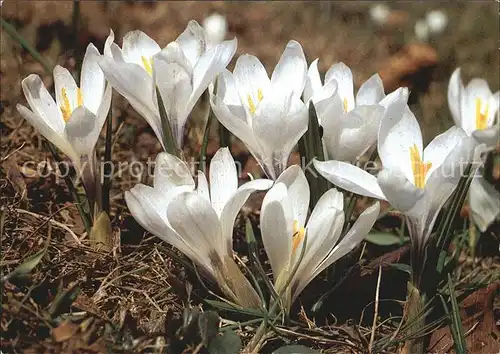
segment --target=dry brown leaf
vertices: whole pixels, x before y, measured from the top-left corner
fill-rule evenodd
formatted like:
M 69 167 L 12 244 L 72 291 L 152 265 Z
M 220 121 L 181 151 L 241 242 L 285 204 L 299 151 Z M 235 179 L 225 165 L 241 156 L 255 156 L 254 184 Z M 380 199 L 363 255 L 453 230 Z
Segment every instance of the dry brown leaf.
M 79 326 L 76 324 L 68 320 L 67 320 L 63 322 L 57 327 L 52 330 L 52 335 L 55 341 L 58 342 L 62 342 L 67 340 L 71 338 L 78 332 Z
M 494 299 L 500 293 L 500 282 L 491 283 L 488 287 L 478 290 L 470 295 L 460 304 L 462 323 L 465 333 L 472 332 L 466 336 L 466 345 L 470 353 L 499 353 L 500 349 L 500 332 L 495 323 L 493 308 Z M 432 333 L 428 350 L 429 352 L 448 353 L 454 353 L 453 346 L 453 341 L 449 327 L 444 327 Z
M 402 49 L 387 60 L 379 71 L 379 74 L 383 81 L 386 91 L 391 91 L 399 87 L 412 87 L 411 82 L 405 79 L 411 75 L 418 73 L 421 70 L 436 65 L 438 61 L 437 53 L 435 49 L 429 45 L 424 43 L 411 43 L 404 46 Z

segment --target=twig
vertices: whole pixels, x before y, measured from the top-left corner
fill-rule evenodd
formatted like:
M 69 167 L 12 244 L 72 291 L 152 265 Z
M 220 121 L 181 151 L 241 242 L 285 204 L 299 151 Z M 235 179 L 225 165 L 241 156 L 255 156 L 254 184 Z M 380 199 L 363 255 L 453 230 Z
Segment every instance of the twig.
M 55 220 L 26 210 L 20 209 L 16 209 L 15 208 L 16 212 L 26 214 L 48 222 L 53 225 L 63 229 L 69 233 L 76 242 L 81 246 L 81 242 L 74 232 L 67 226 L 64 224 Z
M 382 271 L 382 267 L 383 266 L 379 265 L 379 272 L 378 276 L 377 283 L 375 298 L 375 306 L 374 315 L 371 334 L 369 346 L 369 352 L 372 353 L 373 351 L 373 346 L 375 338 L 375 334 L 377 326 L 376 326 L 379 307 L 379 295 L 381 279 Z

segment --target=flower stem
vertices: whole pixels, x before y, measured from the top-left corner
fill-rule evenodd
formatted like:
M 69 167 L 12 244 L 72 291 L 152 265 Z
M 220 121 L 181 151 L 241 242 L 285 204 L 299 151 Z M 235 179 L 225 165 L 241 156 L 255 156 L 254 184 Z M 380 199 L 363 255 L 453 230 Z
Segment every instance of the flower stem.
M 210 132 L 210 130 L 214 116 L 214 113 L 212 109 L 210 103 L 209 105 L 209 112 L 207 120 L 205 129 L 202 143 L 200 152 L 199 167 L 200 170 L 205 173 L 206 167 L 206 155 L 208 144 Z M 211 99 L 209 98 L 207 97 L 207 99 Z
M 112 180 L 111 179 L 113 170 L 112 165 L 112 131 L 113 127 L 112 118 L 112 107 L 110 104 L 110 109 L 108 115 L 106 123 L 106 132 L 105 145 L 104 160 L 104 164 L 100 172 L 102 175 L 102 180 L 98 181 L 102 184 L 102 208 L 109 216 L 110 208 L 110 193 Z
M 64 173 L 64 171 L 60 171 L 62 175 L 65 175 L 64 179 L 67 186 L 71 194 L 73 199 L 81 218 L 85 228 L 87 234 L 89 234 L 92 226 L 91 219 L 89 215 L 85 210 L 81 199 L 75 187 L 71 177 L 75 173 Z M 58 164 L 60 169 L 60 163 L 62 160 L 53 144 L 46 140 L 46 144 L 49 150 Z

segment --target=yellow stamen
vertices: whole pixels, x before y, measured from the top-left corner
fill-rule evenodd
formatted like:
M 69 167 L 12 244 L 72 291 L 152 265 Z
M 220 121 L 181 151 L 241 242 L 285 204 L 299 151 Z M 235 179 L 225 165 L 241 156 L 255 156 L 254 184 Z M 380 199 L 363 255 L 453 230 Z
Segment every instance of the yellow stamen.
M 70 118 L 73 111 L 73 109 L 71 106 L 68 96 L 67 89 L 62 87 L 61 91 L 62 101 L 63 101 L 61 106 L 60 107 L 63 117 L 64 121 L 67 122 Z M 77 99 L 77 107 L 79 107 L 83 105 L 83 94 L 80 88 L 77 87 L 76 91 Z
M 250 94 L 248 94 L 247 97 L 248 104 L 250 113 L 253 114 L 255 113 L 256 109 L 256 107 Z
M 343 106 L 344 112 L 347 112 L 348 110 L 348 102 L 347 98 L 344 98 L 343 101 Z
M 60 108 L 63 115 L 63 118 L 66 123 L 69 119 L 71 115 L 72 111 L 69 100 L 67 94 L 66 88 L 62 88 L 61 93 L 62 98 L 63 102 Z
M 300 226 L 297 220 L 295 220 L 293 224 L 293 229 L 294 231 L 292 241 L 292 254 L 294 254 L 299 246 L 302 242 L 304 238 L 305 234 L 305 228 Z
M 142 64 L 143 62 L 144 67 L 148 74 L 152 76 L 152 59 L 150 58 L 146 58 L 145 56 L 141 56 Z
M 248 94 L 247 97 L 248 104 L 250 113 L 253 114 L 254 114 L 256 110 L 256 106 L 250 94 Z M 263 97 L 263 93 L 261 89 L 259 88 L 257 91 L 257 95 L 258 103 L 262 101 Z
M 77 107 L 79 107 L 83 105 L 83 96 L 82 92 L 80 88 L 77 88 Z
M 481 130 L 483 130 L 487 128 L 487 121 L 489 108 L 489 104 L 487 103 L 485 107 L 484 112 L 481 111 L 482 106 L 482 102 L 480 98 L 476 98 L 475 102 L 476 106 L 476 129 Z
M 414 178 L 414 183 L 417 188 L 424 188 L 425 184 L 425 179 L 427 174 L 432 167 L 432 163 L 424 163 L 421 158 L 420 153 L 415 143 L 414 145 L 410 147 L 410 155 L 412 167 Z
M 262 101 L 263 97 L 263 94 L 261 89 L 259 88 L 257 92 L 258 100 L 259 102 Z

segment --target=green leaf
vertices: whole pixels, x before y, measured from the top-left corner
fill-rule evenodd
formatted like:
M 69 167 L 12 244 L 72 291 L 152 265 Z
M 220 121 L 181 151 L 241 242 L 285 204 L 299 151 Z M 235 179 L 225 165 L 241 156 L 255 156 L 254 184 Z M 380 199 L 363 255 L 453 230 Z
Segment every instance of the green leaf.
M 402 263 L 388 263 L 387 265 L 396 269 L 407 273 L 410 275 L 412 274 L 412 269 L 410 265 Z
M 241 351 L 242 343 L 240 337 L 233 331 L 226 331 L 220 335 L 213 338 L 210 342 L 208 346 L 208 352 L 211 354 L 237 354 Z
M 450 293 L 450 298 L 452 307 L 451 322 L 450 328 L 454 342 L 454 347 L 457 354 L 467 354 L 467 348 L 465 338 L 465 334 L 463 329 L 462 322 L 460 314 L 460 309 L 456 298 L 455 291 L 452 279 L 450 274 L 448 272 L 448 289 Z
M 308 129 L 299 140 L 298 144 L 300 156 L 306 164 L 312 164 L 313 159 L 315 158 L 321 161 L 325 160 L 323 149 L 322 136 L 322 130 L 319 124 L 317 114 L 312 100 L 309 104 L 309 110 Z M 311 192 L 310 204 L 310 208 L 313 209 L 319 199 L 330 187 L 328 181 L 322 177 L 311 173 L 305 173 L 309 183 Z
M 24 262 L 19 265 L 11 272 L 5 276 L 1 278 L 0 283 L 13 279 L 25 276 L 31 272 L 40 262 L 46 254 L 48 247 L 50 243 L 50 238 L 49 236 L 45 242 L 44 247 L 33 255 L 27 258 Z
M 301 345 L 288 345 L 279 348 L 272 353 L 275 354 L 320 354 L 320 352 L 314 349 Z
M 211 306 L 224 311 L 232 312 L 236 313 L 249 315 L 257 317 L 263 317 L 264 315 L 262 311 L 256 309 L 248 308 L 237 307 L 227 303 L 215 300 L 212 300 L 206 299 L 205 302 Z
M 371 232 L 366 235 L 365 240 L 376 245 L 381 246 L 389 246 L 393 245 L 400 244 L 409 240 L 409 238 L 405 237 L 402 239 L 396 235 L 390 233 L 382 232 Z
M 219 321 L 220 323 L 219 315 L 214 311 L 208 311 L 201 313 L 198 317 L 198 329 L 204 345 L 207 346 L 213 338 L 217 335 L 219 328 Z
M 54 319 L 63 313 L 69 311 L 71 304 L 75 301 L 81 290 L 79 286 L 74 286 L 69 288 L 65 290 L 61 290 L 56 296 L 55 300 L 51 304 L 48 312 L 49 312 L 51 318 Z

